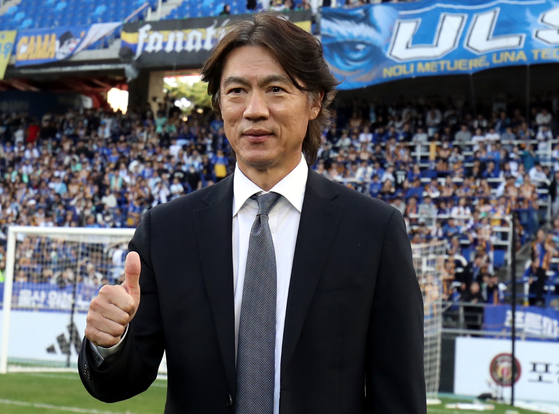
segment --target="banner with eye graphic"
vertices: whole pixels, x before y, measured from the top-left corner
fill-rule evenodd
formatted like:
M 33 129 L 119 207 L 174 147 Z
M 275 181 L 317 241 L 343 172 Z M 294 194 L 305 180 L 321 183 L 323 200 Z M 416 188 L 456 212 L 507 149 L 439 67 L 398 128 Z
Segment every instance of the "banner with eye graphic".
M 349 9 L 323 8 L 320 26 L 325 57 L 336 78 L 341 81 L 340 89 L 356 89 L 394 80 L 424 76 L 471 74 L 482 70 L 504 66 L 527 65 L 559 62 L 559 0 L 424 0 L 408 3 L 397 3 L 370 5 Z

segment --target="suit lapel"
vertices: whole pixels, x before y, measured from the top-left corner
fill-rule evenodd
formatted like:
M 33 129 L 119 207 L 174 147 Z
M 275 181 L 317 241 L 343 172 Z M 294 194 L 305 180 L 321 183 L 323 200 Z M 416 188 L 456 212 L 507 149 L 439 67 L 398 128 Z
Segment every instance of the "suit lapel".
M 298 233 L 288 296 L 282 352 L 282 373 L 287 367 L 295 349 L 308 310 L 315 292 L 341 217 L 344 205 L 332 201 L 339 194 L 333 183 L 309 169 L 309 173 Z
M 231 175 L 213 187 L 204 200 L 208 206 L 199 210 L 194 211 L 194 219 L 198 246 L 207 290 L 213 314 L 225 370 L 232 391 L 235 392 L 236 375 L 235 366 L 234 305 L 232 242 L 232 224 L 233 180 Z

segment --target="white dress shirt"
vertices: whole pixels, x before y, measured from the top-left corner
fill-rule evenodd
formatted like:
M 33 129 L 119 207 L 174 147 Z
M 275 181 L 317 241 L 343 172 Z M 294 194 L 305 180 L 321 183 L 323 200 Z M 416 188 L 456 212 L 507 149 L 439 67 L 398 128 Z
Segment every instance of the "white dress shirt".
M 280 383 L 282 346 L 289 287 L 296 242 L 308 175 L 308 169 L 305 159 L 302 155 L 299 164 L 269 191 L 278 193 L 282 196 L 269 212 L 269 224 L 275 249 L 277 276 L 276 335 L 275 357 L 274 414 L 279 414 Z M 266 193 L 241 172 L 237 165 L 233 180 L 232 243 L 233 256 L 235 337 L 235 350 L 237 350 L 239 325 L 250 232 L 258 210 L 258 203 L 250 197 L 258 193 Z M 92 344 L 94 352 L 98 358 L 98 365 L 106 358 L 116 353 L 127 334 L 127 329 L 119 343 L 110 348 L 98 347 Z
M 301 160 L 297 167 L 272 188 L 270 192 L 280 193 L 282 196 L 269 213 L 269 224 L 275 249 L 277 276 L 276 338 L 275 353 L 275 378 L 274 401 L 274 414 L 279 414 L 280 382 L 282 345 L 288 293 L 296 242 L 308 173 L 308 169 L 305 159 L 301 156 Z M 257 202 L 249 197 L 264 191 L 242 174 L 240 169 L 236 168 L 233 183 L 233 228 L 232 232 L 234 288 L 235 326 L 236 350 L 237 346 L 240 316 L 250 232 L 258 210 Z

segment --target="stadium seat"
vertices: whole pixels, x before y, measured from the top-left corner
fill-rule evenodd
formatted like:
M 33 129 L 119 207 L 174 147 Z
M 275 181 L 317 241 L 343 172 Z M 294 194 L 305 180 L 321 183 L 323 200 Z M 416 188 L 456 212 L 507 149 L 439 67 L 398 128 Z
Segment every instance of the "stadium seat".
M 64 10 L 67 6 L 67 3 L 65 2 L 60 2 L 59 4 L 58 2 L 54 10 L 56 11 L 60 11 Z
M 24 29 L 29 28 L 33 25 L 33 20 L 29 18 L 28 18 L 24 20 L 23 21 L 20 26 L 20 29 Z
M 493 253 L 493 264 L 495 268 L 499 268 L 503 266 L 505 263 L 505 250 L 496 249 Z
M 20 11 L 14 16 L 13 20 L 16 22 L 22 21 L 25 17 L 26 16 L 25 12 L 21 11 Z
M 104 5 L 98 5 L 93 13 L 94 16 L 98 16 L 102 14 L 106 11 L 107 7 Z
M 5 14 L 5 16 L 10 16 L 15 14 L 18 10 L 19 9 L 18 6 L 13 6 L 8 9 L 8 10 Z
M 147 2 L 153 11 L 157 8 L 158 0 L 125 0 L 121 3 L 108 0 L 22 0 L 19 4 L 11 7 L 0 17 L 0 28 L 11 30 L 17 29 L 44 28 L 58 26 L 73 26 L 77 25 L 84 26 L 100 22 L 117 22 L 122 21 Z M 194 17 L 218 16 L 223 10 L 223 6 L 227 3 L 223 0 L 183 0 L 176 8 L 172 9 L 165 19 L 182 19 Z M 235 0 L 230 3 L 232 14 L 246 13 L 245 2 Z M 144 11 L 139 14 L 145 17 L 146 12 Z

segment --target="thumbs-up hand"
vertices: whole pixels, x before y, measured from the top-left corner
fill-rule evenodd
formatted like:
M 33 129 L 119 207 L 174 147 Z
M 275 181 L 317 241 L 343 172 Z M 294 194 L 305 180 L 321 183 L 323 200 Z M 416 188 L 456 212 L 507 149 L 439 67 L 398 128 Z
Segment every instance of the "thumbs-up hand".
M 85 336 L 95 345 L 108 348 L 117 344 L 120 340 L 124 332 L 126 327 L 134 317 L 140 302 L 140 289 L 139 282 L 141 266 L 139 254 L 135 252 L 129 252 L 126 258 L 125 267 L 125 280 L 123 284 L 113 286 L 107 285 L 102 287 L 99 292 L 98 296 L 91 301 L 86 321 Z

